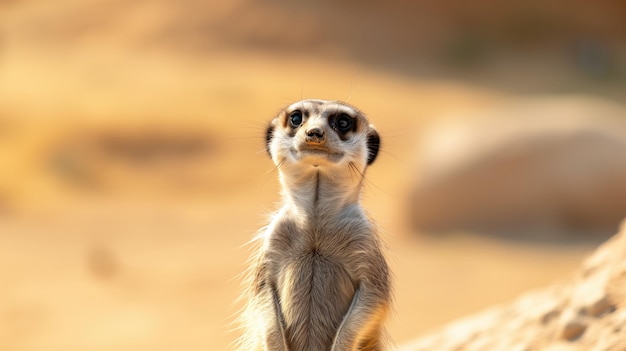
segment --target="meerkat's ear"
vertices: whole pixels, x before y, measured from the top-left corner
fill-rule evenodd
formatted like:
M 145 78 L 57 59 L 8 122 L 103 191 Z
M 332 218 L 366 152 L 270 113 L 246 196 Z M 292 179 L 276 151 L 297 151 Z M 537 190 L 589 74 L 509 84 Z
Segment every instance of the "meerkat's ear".
M 380 138 L 378 133 L 374 127 L 370 124 L 369 129 L 367 136 L 367 148 L 368 150 L 367 165 L 371 165 L 375 160 L 378 154 L 380 146 Z
M 265 136 L 265 145 L 266 151 L 270 157 L 271 158 L 273 157 L 272 156 L 270 148 L 270 144 L 272 140 L 275 127 L 272 120 L 268 125 L 266 129 Z

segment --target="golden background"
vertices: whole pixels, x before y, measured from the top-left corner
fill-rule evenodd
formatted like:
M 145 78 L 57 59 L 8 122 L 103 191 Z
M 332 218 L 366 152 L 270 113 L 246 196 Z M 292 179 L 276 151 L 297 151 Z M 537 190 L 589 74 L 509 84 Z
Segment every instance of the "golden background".
M 463 114 L 537 96 L 569 95 L 592 96 L 624 103 L 625 79 L 626 6 L 620 1 L 592 2 L 416 1 L 237 1 L 0 0 L 0 337 L 0 350 L 224 350 L 238 336 L 232 324 L 238 308 L 239 278 L 249 252 L 245 245 L 279 202 L 275 170 L 263 148 L 265 123 L 284 105 L 304 97 L 345 100 L 365 111 L 381 133 L 384 150 L 368 172 L 363 204 L 382 228 L 395 278 L 396 302 L 389 329 L 398 344 L 461 316 L 512 298 L 528 288 L 541 286 L 569 272 L 591 247 L 588 242 L 543 244 L 530 241 L 515 241 L 464 231 L 441 237 L 418 232 L 409 225 L 408 188 L 420 173 L 414 162 L 419 132 L 430 123 L 450 114 Z

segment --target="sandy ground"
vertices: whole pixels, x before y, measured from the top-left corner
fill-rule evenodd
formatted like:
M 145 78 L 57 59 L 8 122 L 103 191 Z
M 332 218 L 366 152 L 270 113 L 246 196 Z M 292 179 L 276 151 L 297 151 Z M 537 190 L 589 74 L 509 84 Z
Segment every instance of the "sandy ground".
M 162 54 L 135 59 L 112 52 L 87 51 L 80 57 L 15 51 L 4 56 L 0 84 L 0 341 L 1 350 L 120 350 L 225 350 L 237 335 L 231 323 L 238 308 L 239 277 L 249 252 L 245 245 L 279 201 L 275 170 L 263 151 L 263 125 L 282 105 L 301 98 L 312 97 L 345 100 L 365 110 L 381 132 L 384 150 L 370 170 L 364 196 L 365 206 L 381 226 L 395 278 L 396 296 L 395 311 L 388 328 L 398 344 L 458 317 L 509 299 L 530 288 L 541 286 L 569 273 L 591 247 L 568 245 L 543 246 L 485 238 L 475 233 L 458 233 L 440 238 L 414 233 L 405 226 L 406 191 L 411 177 L 420 176 L 412 161 L 420 127 L 447 114 L 493 107 L 518 97 L 451 81 L 413 79 L 344 62 L 315 62 L 302 58 L 279 61 L 271 57 L 221 53 L 206 60 L 179 61 Z M 194 152 L 167 154 L 178 142 L 199 136 L 202 141 Z M 165 151 L 146 157 L 141 148 L 165 144 Z M 150 134 L 154 141 L 136 142 Z

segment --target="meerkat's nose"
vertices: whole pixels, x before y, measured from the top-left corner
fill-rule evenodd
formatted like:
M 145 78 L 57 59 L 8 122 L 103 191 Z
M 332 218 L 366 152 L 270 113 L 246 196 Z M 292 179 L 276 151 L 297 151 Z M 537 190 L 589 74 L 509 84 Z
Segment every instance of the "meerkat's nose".
M 325 134 L 324 130 L 318 127 L 312 127 L 314 128 L 307 129 L 306 132 L 306 137 L 305 139 L 307 143 L 323 143 L 325 140 Z

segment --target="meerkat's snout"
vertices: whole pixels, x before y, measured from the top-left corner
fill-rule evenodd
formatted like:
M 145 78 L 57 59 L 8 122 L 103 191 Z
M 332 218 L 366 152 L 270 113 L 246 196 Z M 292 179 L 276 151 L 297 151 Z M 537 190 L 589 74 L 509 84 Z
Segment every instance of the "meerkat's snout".
M 325 134 L 324 130 L 318 127 L 314 127 L 306 130 L 306 135 L 305 142 L 309 144 L 321 144 L 325 142 Z

